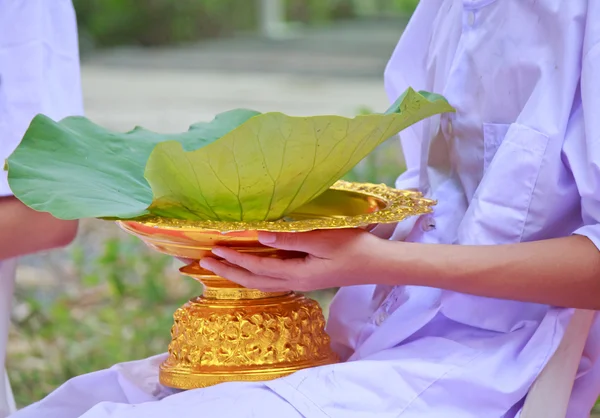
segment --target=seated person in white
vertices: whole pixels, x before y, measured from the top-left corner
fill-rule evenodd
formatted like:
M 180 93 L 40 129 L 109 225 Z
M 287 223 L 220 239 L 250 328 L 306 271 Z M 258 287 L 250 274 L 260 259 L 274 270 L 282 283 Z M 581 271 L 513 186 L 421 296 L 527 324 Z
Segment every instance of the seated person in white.
M 19 142 L 33 117 L 39 113 L 44 113 L 55 119 L 82 114 L 82 108 L 76 23 L 70 0 L 0 0 L 0 165 L 10 155 Z M 68 244 L 75 236 L 78 222 L 57 220 L 48 214 L 34 211 L 13 197 L 6 179 L 6 172 L 0 170 L 0 286 L 0 364 L 4 366 L 14 278 L 14 257 Z M 6 384 L 2 367 L 0 378 L 0 418 L 6 417 L 12 403 L 10 389 Z
M 235 266 L 204 259 L 203 266 L 248 287 L 307 290 L 342 286 L 332 305 L 328 330 L 343 363 L 298 372 L 269 382 L 223 384 L 177 393 L 157 383 L 157 368 L 162 357 L 125 364 L 70 380 L 45 399 L 16 414 L 14 418 L 195 417 L 360 418 L 364 417 L 437 418 L 517 418 L 530 387 L 558 346 L 574 308 L 600 308 L 600 33 L 600 1 L 592 0 L 422 0 L 386 68 L 385 83 L 391 101 L 408 87 L 443 94 L 458 111 L 421 122 L 401 134 L 408 170 L 398 179 L 397 188 L 416 189 L 439 202 L 433 215 L 398 224 L 389 241 L 363 231 L 336 231 L 288 235 L 262 235 L 263 242 L 274 247 L 304 251 L 310 255 L 301 260 L 262 260 L 223 249 L 216 252 Z M 594 322 L 582 357 L 569 406 L 568 418 L 586 418 L 600 391 L 600 323 Z

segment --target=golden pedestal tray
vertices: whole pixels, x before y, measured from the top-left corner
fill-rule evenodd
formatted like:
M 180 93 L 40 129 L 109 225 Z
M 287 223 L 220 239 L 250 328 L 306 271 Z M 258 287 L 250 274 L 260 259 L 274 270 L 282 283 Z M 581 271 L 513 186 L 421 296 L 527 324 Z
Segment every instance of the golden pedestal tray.
M 397 222 L 411 216 L 430 212 L 434 203 L 415 192 L 395 190 L 384 185 L 361 184 L 339 181 L 325 193 L 296 211 L 286 219 L 278 221 L 244 222 L 188 221 L 160 218 L 117 222 L 124 230 L 140 238 L 149 246 L 165 254 L 195 261 L 179 270 L 184 274 L 192 277 L 204 285 L 203 295 L 193 298 L 175 312 L 168 358 L 160 367 L 160 382 L 166 386 L 182 389 L 200 388 L 228 381 L 246 381 L 269 380 L 287 375 L 298 370 L 337 362 L 338 358 L 330 347 L 330 340 L 325 331 L 325 319 L 317 302 L 295 292 L 266 292 L 244 288 L 201 268 L 197 262 L 205 256 L 212 256 L 211 249 L 215 246 L 229 246 L 239 251 L 270 257 L 292 257 L 296 255 L 263 246 L 257 240 L 258 231 L 289 232 L 303 232 L 312 230 L 363 227 L 372 224 Z

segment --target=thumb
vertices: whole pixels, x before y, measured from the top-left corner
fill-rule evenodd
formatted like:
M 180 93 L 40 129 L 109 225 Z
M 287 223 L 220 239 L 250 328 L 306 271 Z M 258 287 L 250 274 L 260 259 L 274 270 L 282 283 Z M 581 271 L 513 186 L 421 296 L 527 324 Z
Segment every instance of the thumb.
M 283 233 L 259 232 L 258 237 L 259 242 L 265 246 L 288 251 L 296 251 L 314 255 L 322 255 L 326 242 L 320 234 L 321 231 L 310 231 L 312 232 Z

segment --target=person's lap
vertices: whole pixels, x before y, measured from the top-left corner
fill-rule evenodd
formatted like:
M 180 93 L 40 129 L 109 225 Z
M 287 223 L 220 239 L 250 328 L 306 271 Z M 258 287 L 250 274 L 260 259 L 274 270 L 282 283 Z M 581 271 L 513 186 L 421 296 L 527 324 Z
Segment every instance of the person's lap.
M 287 377 L 267 382 L 246 382 L 226 383 L 202 389 L 179 392 L 158 385 L 158 366 L 163 356 L 115 366 L 111 369 L 74 378 L 39 403 L 17 413 L 13 418 L 67 418 L 81 416 L 85 418 L 126 417 L 162 418 L 167 417 L 188 418 L 220 416 L 234 418 L 255 416 L 289 418 L 295 417 L 334 418 L 390 417 L 417 418 L 443 416 L 447 418 L 501 417 L 523 398 L 535 374 L 530 365 L 540 366 L 537 350 L 523 350 L 524 342 L 533 342 L 532 347 L 551 344 L 543 335 L 535 336 L 538 324 L 531 324 L 509 333 L 492 332 L 454 323 L 441 315 L 401 344 L 373 354 L 363 359 L 301 371 Z
M 278 397 L 262 383 L 247 383 L 241 382 L 188 391 L 178 391 L 164 387 L 158 383 L 158 365 L 165 359 L 166 354 L 146 359 L 117 365 L 109 369 L 76 377 L 67 382 L 46 398 L 16 413 L 14 418 L 31 418 L 35 417 L 54 418 L 85 417 L 83 418 L 118 417 L 136 418 L 169 417 L 185 418 L 189 417 L 220 416 L 233 418 L 250 416 L 296 418 L 301 416 L 289 403 Z

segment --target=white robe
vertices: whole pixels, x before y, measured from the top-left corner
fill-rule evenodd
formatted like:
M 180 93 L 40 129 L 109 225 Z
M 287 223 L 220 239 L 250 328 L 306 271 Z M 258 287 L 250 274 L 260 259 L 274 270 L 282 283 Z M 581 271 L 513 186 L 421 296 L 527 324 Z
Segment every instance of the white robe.
M 74 11 L 70 0 L 0 0 L 0 166 L 15 149 L 33 117 L 40 112 L 58 120 L 66 116 L 83 114 L 83 107 L 80 80 L 77 30 Z M 0 293 L 0 364 L 4 365 L 14 279 L 14 260 L 0 261 Z M 12 398 L 9 394 L 2 367 L 0 371 L 0 417 L 6 417 L 12 406 Z M 0 196 L 12 196 L 4 171 L 0 170 Z

